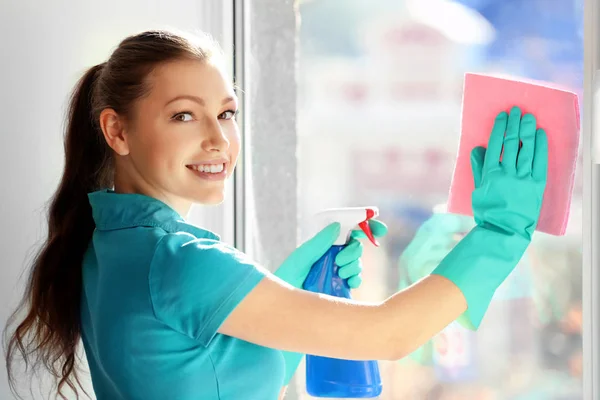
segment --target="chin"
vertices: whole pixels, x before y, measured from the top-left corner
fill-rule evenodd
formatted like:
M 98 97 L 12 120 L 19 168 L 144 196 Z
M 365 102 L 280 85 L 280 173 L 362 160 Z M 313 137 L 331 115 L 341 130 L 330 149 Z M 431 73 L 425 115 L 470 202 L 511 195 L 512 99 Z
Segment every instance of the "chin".
M 224 190 L 215 190 L 213 191 L 209 191 L 202 193 L 200 193 L 193 197 L 193 202 L 195 203 L 209 206 L 214 205 L 218 205 L 224 202 L 225 197 Z

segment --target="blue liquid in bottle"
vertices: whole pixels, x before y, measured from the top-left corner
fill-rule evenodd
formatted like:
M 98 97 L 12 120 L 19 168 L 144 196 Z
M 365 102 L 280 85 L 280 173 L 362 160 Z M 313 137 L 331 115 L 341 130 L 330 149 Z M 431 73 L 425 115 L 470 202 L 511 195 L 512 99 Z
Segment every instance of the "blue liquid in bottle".
M 314 397 L 337 398 L 370 398 L 379 396 L 383 390 L 377 361 L 360 361 L 336 359 L 311 355 L 306 355 L 306 370 L 307 392 Z M 322 257 L 314 265 L 304 283 L 304 289 L 309 291 L 326 294 L 338 297 L 351 298 L 350 289 L 345 280 L 338 276 L 338 267 L 335 261 L 336 255 L 346 246 L 340 245 L 335 245 Z

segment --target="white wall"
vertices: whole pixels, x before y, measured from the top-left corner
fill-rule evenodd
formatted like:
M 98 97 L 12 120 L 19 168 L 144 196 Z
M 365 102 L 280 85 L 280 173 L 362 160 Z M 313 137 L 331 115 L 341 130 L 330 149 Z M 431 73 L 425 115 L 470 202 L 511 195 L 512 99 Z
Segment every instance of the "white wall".
M 85 69 L 106 59 L 112 49 L 125 36 L 140 30 L 161 27 L 168 25 L 182 29 L 204 29 L 226 42 L 230 39 L 231 10 L 222 8 L 231 3 L 220 0 L 126 0 L 106 0 L 99 2 L 68 0 L 57 0 L 49 2 L 26 0 L 4 0 L 0 5 L 0 152 L 1 167 L 0 173 L 3 192 L 0 218 L 5 229 L 0 239 L 0 328 L 4 327 L 7 318 L 23 290 L 26 255 L 32 253 L 36 241 L 42 239 L 45 232 L 44 205 L 55 189 L 61 175 L 63 163 L 62 138 L 62 126 L 67 97 L 75 81 Z M 4 362 L 0 362 L 0 399 L 12 399 L 7 384 Z M 208 226 L 219 231 L 222 218 L 213 219 Z M 195 216 L 200 219 L 203 213 L 195 212 Z

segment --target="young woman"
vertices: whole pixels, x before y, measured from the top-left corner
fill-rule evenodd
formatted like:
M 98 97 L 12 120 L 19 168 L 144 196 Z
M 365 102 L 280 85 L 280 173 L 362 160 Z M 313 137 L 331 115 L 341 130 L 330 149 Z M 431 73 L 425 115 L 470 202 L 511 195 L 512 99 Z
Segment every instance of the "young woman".
M 546 180 L 547 141 L 532 115 L 522 115 L 518 108 L 498 114 L 487 149 L 473 149 L 472 162 L 476 188 L 472 196 L 476 225 L 428 277 L 378 304 L 368 304 L 334 298 L 300 290 L 312 264 L 327 251 L 340 233 L 339 223 L 328 226 L 293 252 L 273 275 L 238 251 L 219 241 L 218 235 L 184 222 L 191 203 L 216 204 L 223 200 L 225 181 L 233 172 L 239 152 L 239 134 L 235 119 L 237 104 L 233 86 L 224 73 L 218 48 L 206 38 L 186 38 L 166 31 L 149 31 L 126 38 L 105 63 L 92 67 L 79 82 L 72 97 L 65 141 L 66 160 L 64 175 L 50 207 L 48 239 L 35 260 L 22 307 L 27 313 L 11 336 L 6 354 L 10 380 L 14 384 L 13 362 L 19 353 L 28 361 L 39 362 L 57 378 L 59 395 L 67 386 L 77 389 L 76 350 L 82 339 L 96 396 L 100 400 L 137 399 L 276 399 L 283 391 L 305 353 L 347 359 L 397 359 L 404 357 L 455 319 L 474 329 L 478 326 L 495 290 L 510 273 L 529 244 L 538 219 Z M 337 258 L 341 275 L 353 287 L 360 285 L 360 243 L 355 239 Z M 376 235 L 385 235 L 386 226 L 374 220 L 371 227 Z

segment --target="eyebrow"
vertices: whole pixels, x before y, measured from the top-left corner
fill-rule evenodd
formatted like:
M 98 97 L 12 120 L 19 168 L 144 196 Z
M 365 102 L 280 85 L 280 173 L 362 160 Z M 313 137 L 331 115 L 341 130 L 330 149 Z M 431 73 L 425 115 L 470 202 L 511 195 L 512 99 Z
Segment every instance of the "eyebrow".
M 202 106 L 203 106 L 207 105 L 204 99 L 200 97 L 192 95 L 179 95 L 168 101 L 165 105 L 166 106 L 176 101 L 187 99 L 195 102 Z M 232 101 L 233 101 L 237 100 L 232 96 L 228 96 L 222 100 L 222 105 L 224 105 Z

